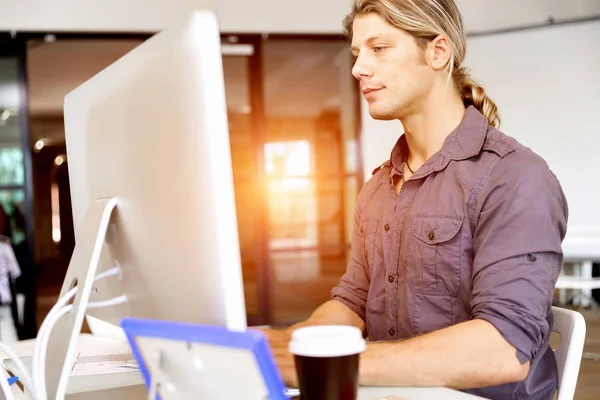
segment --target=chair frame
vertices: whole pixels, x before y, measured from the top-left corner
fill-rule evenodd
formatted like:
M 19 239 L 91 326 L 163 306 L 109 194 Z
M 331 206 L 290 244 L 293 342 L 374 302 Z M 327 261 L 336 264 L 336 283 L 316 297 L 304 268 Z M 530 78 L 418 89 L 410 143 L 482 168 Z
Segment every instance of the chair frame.
M 576 389 L 585 341 L 586 331 L 586 323 L 583 315 L 579 312 L 559 307 L 553 306 L 552 309 L 554 317 L 554 321 L 553 332 L 560 334 L 560 341 L 558 347 L 554 352 L 557 364 L 558 372 L 558 393 L 557 400 L 572 400 Z

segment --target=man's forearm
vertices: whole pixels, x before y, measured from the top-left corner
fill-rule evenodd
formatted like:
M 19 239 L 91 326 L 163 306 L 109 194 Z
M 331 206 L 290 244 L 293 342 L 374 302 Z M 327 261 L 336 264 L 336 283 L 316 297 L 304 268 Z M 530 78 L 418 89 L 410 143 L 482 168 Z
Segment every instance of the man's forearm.
M 323 304 L 313 312 L 313 314 L 306 320 L 296 324 L 286 329 L 289 334 L 300 327 L 318 325 L 348 325 L 355 326 L 363 331 L 365 328 L 364 321 L 351 310 L 347 306 L 340 302 L 335 300 L 330 300 Z
M 293 356 L 289 353 L 288 349 L 289 341 L 294 330 L 304 326 L 321 325 L 350 325 L 355 326 L 364 331 L 365 325 L 361 318 L 348 307 L 339 301 L 331 300 L 322 305 L 306 320 L 283 330 L 266 329 L 262 330 L 269 342 L 270 348 L 281 375 L 286 384 L 293 386 L 297 385 L 297 378 Z
M 360 359 L 360 384 L 368 386 L 442 386 L 459 389 L 483 387 L 523 380 L 528 373 L 529 363 L 522 365 L 517 358 L 515 348 L 507 342 L 493 325 L 483 320 L 472 320 L 421 336 L 400 342 L 384 342 L 370 343 Z

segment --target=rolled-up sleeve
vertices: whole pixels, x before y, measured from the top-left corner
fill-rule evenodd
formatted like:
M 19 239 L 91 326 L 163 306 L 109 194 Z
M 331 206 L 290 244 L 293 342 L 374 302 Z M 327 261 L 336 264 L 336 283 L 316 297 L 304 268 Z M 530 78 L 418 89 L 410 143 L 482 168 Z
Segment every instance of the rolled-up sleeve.
M 519 360 L 523 363 L 534 359 L 550 330 L 547 317 L 551 307 L 554 287 L 563 261 L 561 245 L 566 232 L 568 213 L 566 200 L 558 181 L 541 159 L 527 149 L 506 155 L 497 163 L 482 191 L 478 200 L 473 243 L 474 258 L 473 271 L 473 287 L 471 301 L 471 318 L 483 319 L 494 325 L 505 339 L 516 348 Z
M 331 298 L 340 302 L 348 307 L 364 321 L 365 319 L 367 297 L 369 288 L 370 280 L 367 268 L 365 267 L 366 263 L 363 235 L 361 231 L 361 218 L 362 196 L 359 196 L 354 212 L 353 231 L 351 245 L 351 258 L 347 265 L 346 272 L 342 277 L 338 285 L 332 289 Z

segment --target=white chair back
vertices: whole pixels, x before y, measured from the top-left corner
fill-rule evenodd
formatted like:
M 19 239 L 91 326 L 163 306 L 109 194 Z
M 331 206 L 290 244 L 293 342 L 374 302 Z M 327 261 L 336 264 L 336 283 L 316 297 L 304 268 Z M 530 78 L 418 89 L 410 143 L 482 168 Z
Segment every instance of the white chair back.
M 577 383 L 585 340 L 586 330 L 586 323 L 584 318 L 579 312 L 557 307 L 552 307 L 554 318 L 554 326 L 553 331 L 560 334 L 560 341 L 558 346 L 554 353 L 557 362 L 559 383 L 557 400 L 573 400 Z

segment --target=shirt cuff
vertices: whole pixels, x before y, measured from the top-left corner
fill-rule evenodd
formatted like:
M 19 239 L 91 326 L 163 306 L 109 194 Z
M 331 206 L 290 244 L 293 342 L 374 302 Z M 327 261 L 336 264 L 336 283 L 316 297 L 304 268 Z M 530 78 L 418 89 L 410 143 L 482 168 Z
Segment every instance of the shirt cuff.
M 364 302 L 357 296 L 349 290 L 339 286 L 333 288 L 331 297 L 332 299 L 340 302 L 346 306 L 351 310 L 359 317 L 364 321 L 366 317 L 365 312 Z

